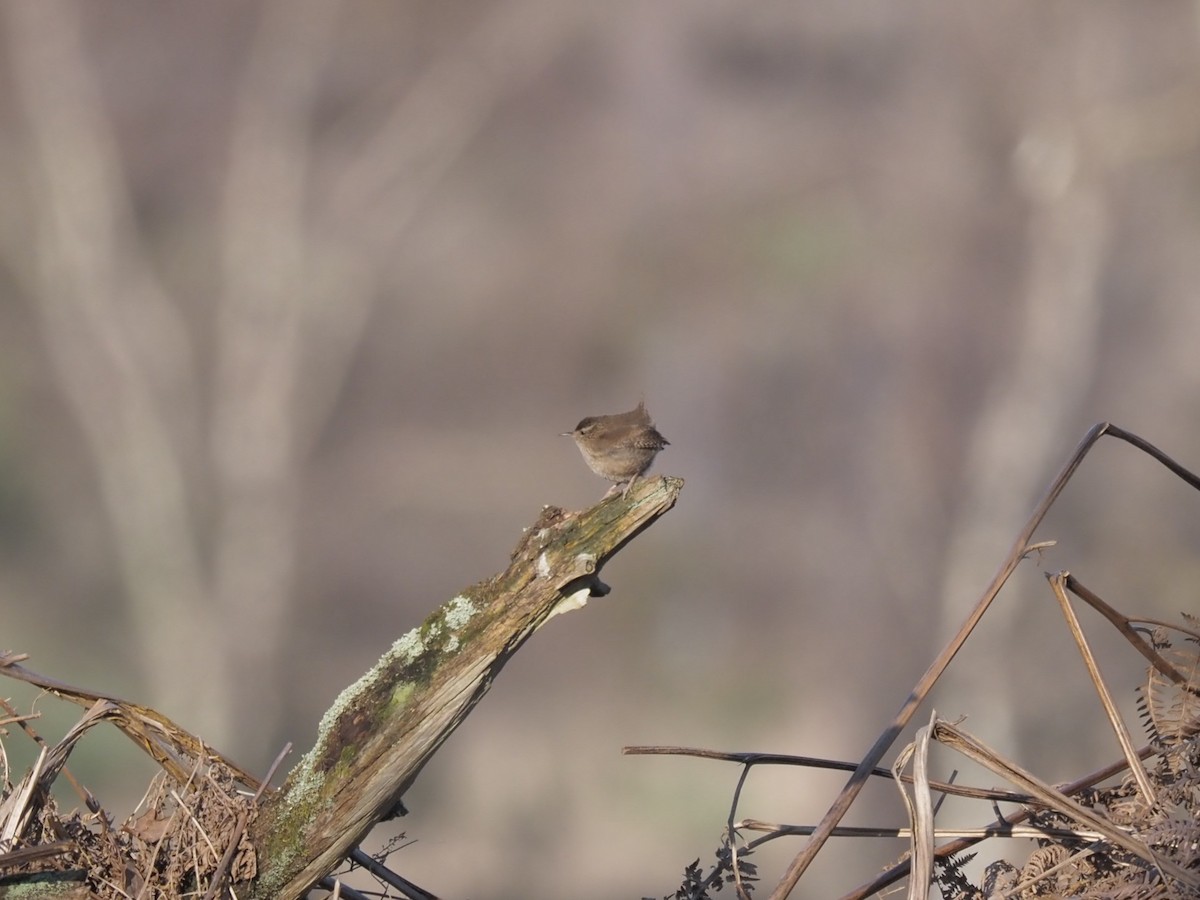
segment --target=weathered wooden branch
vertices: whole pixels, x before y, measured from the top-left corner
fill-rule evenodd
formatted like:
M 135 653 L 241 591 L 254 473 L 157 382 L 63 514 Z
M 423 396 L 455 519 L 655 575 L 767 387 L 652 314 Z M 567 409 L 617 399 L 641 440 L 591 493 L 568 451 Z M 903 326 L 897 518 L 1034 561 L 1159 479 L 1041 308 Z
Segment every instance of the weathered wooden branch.
M 591 597 L 609 592 L 597 577 L 604 564 L 629 541 L 673 506 L 683 483 L 680 478 L 662 477 L 638 481 L 626 498 L 616 495 L 579 514 L 548 506 L 518 544 L 508 569 L 452 598 L 416 628 L 399 638 L 370 671 L 345 690 L 324 716 L 316 744 L 296 765 L 281 790 L 268 796 L 250 832 L 259 860 L 259 877 L 239 891 L 239 896 L 275 900 L 298 898 L 348 854 L 378 822 L 392 814 L 424 765 L 483 697 L 501 668 L 532 634 L 553 615 L 582 606 Z
M 498 672 L 529 636 L 551 617 L 609 592 L 597 577 L 608 558 L 675 504 L 683 481 L 666 477 L 639 482 L 626 497 L 614 496 L 579 514 L 548 507 L 519 543 L 507 570 L 455 596 L 392 646 L 368 673 L 344 691 L 324 717 L 316 744 L 298 763 L 280 790 L 263 796 L 260 782 L 158 712 L 111 695 L 69 685 L 23 668 L 21 653 L 0 653 L 0 675 L 28 682 L 88 710 L 60 743 L 45 748 L 18 788 L 0 797 L 0 875 L 51 855 L 64 857 L 62 870 L 14 874 L 0 882 L 0 898 L 36 884 L 42 895 L 66 898 L 92 896 L 85 883 L 116 884 L 134 875 L 171 892 L 189 878 L 209 888 L 205 899 L 220 896 L 226 876 L 238 881 L 238 897 L 277 900 L 298 898 L 356 848 L 374 824 L 396 812 L 402 795 L 429 759 L 487 691 Z M 51 787 L 80 739 L 101 721 L 113 724 L 159 763 L 171 791 L 161 785 L 145 810 L 121 829 L 145 841 L 150 832 L 158 837 L 132 860 L 128 844 L 107 829 L 84 841 L 91 849 L 84 853 L 75 838 L 43 846 L 26 845 L 27 824 L 48 807 Z M 225 849 L 219 860 L 187 851 L 189 844 L 202 839 L 211 851 L 214 841 Z M 165 873 L 184 856 L 191 862 L 172 874 Z

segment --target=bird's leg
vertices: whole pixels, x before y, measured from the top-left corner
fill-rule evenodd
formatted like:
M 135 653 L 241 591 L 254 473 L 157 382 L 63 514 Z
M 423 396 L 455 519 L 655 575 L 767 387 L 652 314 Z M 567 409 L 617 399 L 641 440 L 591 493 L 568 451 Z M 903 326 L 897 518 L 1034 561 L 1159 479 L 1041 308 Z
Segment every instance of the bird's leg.
M 632 487 L 638 476 L 635 474 L 625 485 L 622 494 L 622 498 L 625 498 Z

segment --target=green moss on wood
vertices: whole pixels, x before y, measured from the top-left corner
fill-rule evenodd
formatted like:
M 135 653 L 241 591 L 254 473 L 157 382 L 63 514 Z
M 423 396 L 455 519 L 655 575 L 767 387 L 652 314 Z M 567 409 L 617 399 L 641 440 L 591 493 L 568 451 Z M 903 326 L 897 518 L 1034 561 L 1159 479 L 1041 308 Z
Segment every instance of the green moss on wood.
M 318 783 L 313 783 L 308 790 L 279 795 L 267 802 L 277 805 L 277 812 L 273 811 L 273 827 L 264 836 L 265 845 L 259 848 L 258 859 L 265 862 L 254 883 L 254 897 L 263 898 L 274 897 L 294 872 L 294 860 L 304 858 L 307 836 L 312 819 L 320 808 L 319 801 L 321 792 Z
M 412 696 L 427 685 L 444 663 L 465 648 L 479 631 L 476 621 L 483 604 L 463 593 L 453 598 L 429 616 L 422 624 L 403 635 L 383 655 L 375 666 L 343 691 L 325 713 L 319 726 L 317 742 L 294 769 L 284 792 L 303 802 L 311 796 L 321 794 L 325 780 L 340 762 L 359 752 L 364 742 L 379 732 L 386 722 L 403 713 Z

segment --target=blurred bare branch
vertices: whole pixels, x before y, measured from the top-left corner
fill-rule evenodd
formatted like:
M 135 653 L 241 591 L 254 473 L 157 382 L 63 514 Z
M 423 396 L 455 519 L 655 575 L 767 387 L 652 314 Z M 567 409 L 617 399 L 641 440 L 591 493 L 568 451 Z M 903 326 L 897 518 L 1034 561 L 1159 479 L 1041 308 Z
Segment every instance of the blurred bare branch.
M 352 155 L 331 159 L 330 202 L 335 221 L 356 221 L 376 254 L 393 254 L 405 229 L 491 117 L 502 99 L 547 64 L 596 13 L 590 6 L 566 7 L 551 0 L 508 0 L 492 4 L 460 40 L 433 61 L 391 110 L 383 124 Z
M 1015 176 L 1029 202 L 1026 284 L 1019 300 L 1019 334 L 974 420 L 964 462 L 962 496 L 950 534 L 941 594 L 942 619 L 952 621 L 990 564 L 988 559 L 1033 499 L 1074 423 L 1071 417 L 1092 385 L 1097 361 L 1102 295 L 1098 288 L 1109 230 L 1107 202 L 1101 187 L 1079 170 L 1081 149 L 1069 128 L 1031 129 L 1016 152 Z M 1009 740 L 1015 738 L 1017 706 L 998 696 L 992 726 Z M 969 671 L 961 688 L 966 696 L 979 696 L 983 691 L 1006 692 L 1010 686 L 985 676 L 975 684 Z M 1018 628 L 1023 607 L 1012 603 L 1001 605 L 992 615 L 1009 634 Z M 1022 427 L 1034 421 L 1039 427 Z
M 12 5 L 3 10 L 18 94 L 29 137 L 26 164 L 32 175 L 33 257 L 26 262 L 27 247 L 7 244 L 3 249 L 35 309 L 60 382 L 91 451 L 124 579 L 140 651 L 167 708 L 192 710 L 196 726 L 220 735 L 219 687 L 198 677 L 215 645 L 187 480 L 172 428 L 195 414 L 193 356 L 187 331 L 145 259 L 133 218 L 119 150 L 83 49 L 78 6 L 51 0 L 45 3 Z
M 295 578 L 295 522 L 300 470 L 296 452 L 296 389 L 304 364 L 304 318 L 310 304 L 331 302 L 311 294 L 309 276 L 311 253 L 306 226 L 311 144 L 308 133 L 321 72 L 333 34 L 340 4 L 318 0 L 300 3 L 274 0 L 264 4 L 235 107 L 221 231 L 224 282 L 217 320 L 211 443 L 217 508 L 213 581 L 215 622 L 240 623 L 229 631 L 226 646 L 237 663 L 237 675 L 254 683 L 273 685 Z M 271 734 L 281 707 L 259 705 L 256 712 L 264 737 Z

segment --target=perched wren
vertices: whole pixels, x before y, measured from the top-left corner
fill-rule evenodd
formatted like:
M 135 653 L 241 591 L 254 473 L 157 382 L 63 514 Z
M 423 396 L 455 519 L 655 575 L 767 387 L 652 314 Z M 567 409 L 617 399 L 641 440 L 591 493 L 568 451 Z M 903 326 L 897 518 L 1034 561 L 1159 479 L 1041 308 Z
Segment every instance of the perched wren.
M 658 432 L 642 402 L 634 409 L 626 413 L 588 417 L 580 421 L 573 431 L 562 434 L 573 437 L 586 463 L 593 472 L 614 483 L 605 496 L 609 496 L 624 485 L 623 495 L 627 494 L 637 477 L 648 470 L 658 452 L 670 443 Z

